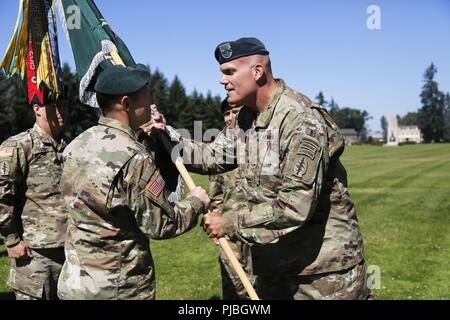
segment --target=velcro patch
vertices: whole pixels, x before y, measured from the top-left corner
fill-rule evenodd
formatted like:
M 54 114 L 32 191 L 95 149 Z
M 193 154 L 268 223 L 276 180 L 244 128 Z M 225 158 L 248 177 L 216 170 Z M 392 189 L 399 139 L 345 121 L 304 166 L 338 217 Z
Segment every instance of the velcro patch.
M 158 197 L 161 193 L 165 186 L 165 182 L 163 178 L 159 173 L 160 172 L 156 172 L 152 177 L 149 183 L 147 184 L 146 189 L 148 192 L 156 197 Z
M 304 155 L 311 159 L 312 160 L 314 160 L 319 149 L 319 147 L 317 143 L 315 141 L 307 139 L 309 140 L 306 140 L 306 139 L 301 142 L 300 147 L 299 153 L 300 155 Z
M 271 129 L 267 129 L 262 135 L 261 134 L 260 141 L 267 141 L 272 142 L 274 138 L 273 134 Z
M 14 149 L 16 148 L 10 147 L 1 147 L 0 150 L 0 159 L 8 159 L 12 158 L 14 154 Z

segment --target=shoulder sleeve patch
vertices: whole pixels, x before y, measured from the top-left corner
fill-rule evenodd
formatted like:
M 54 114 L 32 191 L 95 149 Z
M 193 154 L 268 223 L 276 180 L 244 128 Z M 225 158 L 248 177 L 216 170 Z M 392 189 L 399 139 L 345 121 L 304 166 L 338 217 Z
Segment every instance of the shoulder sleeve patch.
M 313 183 L 317 175 L 322 156 L 322 150 L 319 143 L 316 139 L 305 135 L 297 134 L 293 139 L 291 149 L 286 160 L 285 169 L 284 168 L 285 175 L 289 176 L 306 184 L 309 185 Z
M 146 185 L 145 190 L 149 193 L 156 197 L 160 197 L 159 196 L 164 189 L 165 185 L 165 181 L 161 175 L 158 171 L 156 171 L 151 178 L 148 184 Z

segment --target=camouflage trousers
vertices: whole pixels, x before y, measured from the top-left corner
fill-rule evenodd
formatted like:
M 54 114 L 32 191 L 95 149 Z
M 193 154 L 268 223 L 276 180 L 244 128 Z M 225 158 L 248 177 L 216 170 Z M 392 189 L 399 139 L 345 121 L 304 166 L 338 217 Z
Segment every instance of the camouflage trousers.
M 8 285 L 14 290 L 17 300 L 57 300 L 57 283 L 60 272 L 65 259 L 63 248 L 53 248 L 51 249 L 32 249 L 33 258 L 29 259 L 11 259 L 11 267 L 8 281 Z
M 219 252 L 219 262 L 221 270 L 222 280 L 222 294 L 224 300 L 246 300 L 250 299 L 242 283 L 237 274 L 234 270 L 229 259 L 226 256 L 224 251 L 220 247 Z M 254 279 L 252 269 L 252 262 L 250 250 L 250 246 L 239 241 L 234 242 L 228 241 L 233 252 L 240 263 L 252 284 L 254 283 Z
M 335 272 L 307 276 L 287 275 L 257 275 L 255 283 L 255 290 L 261 299 L 270 300 L 362 300 L 373 299 L 372 291 L 367 286 L 368 275 L 366 265 L 363 263 L 349 269 Z

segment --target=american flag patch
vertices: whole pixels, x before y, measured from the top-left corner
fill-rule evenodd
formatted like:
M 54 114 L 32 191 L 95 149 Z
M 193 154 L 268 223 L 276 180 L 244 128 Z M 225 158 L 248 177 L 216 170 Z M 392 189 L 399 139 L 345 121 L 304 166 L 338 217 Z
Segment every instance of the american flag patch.
M 157 172 L 152 176 L 152 177 L 149 183 L 147 184 L 146 189 L 148 192 L 157 197 L 160 195 L 165 186 L 165 182 L 162 176 Z
M 0 158 L 9 158 L 13 157 L 14 152 L 14 148 L 10 147 L 4 147 L 0 148 Z

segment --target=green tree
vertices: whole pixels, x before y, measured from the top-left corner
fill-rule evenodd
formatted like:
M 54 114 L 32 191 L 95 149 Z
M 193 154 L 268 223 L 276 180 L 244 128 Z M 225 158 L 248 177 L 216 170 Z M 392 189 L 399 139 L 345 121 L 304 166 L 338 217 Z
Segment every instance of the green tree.
M 205 129 L 216 129 L 221 130 L 224 126 L 223 116 L 221 112 L 221 100 L 219 96 L 217 96 L 213 97 L 210 91 L 209 93 L 208 91 L 205 101 L 208 108 L 207 115 L 206 120 L 207 118 L 207 124 L 205 125 Z
M 28 104 L 26 98 L 26 89 L 18 76 L 14 76 L 8 79 L 1 73 L 0 74 L 0 141 L 4 141 L 6 138 L 24 131 L 32 127 L 35 121 L 35 117 L 31 107 Z
M 180 111 L 185 109 L 187 102 L 187 98 L 185 89 L 181 82 L 176 75 L 169 88 L 168 100 L 170 104 L 170 106 L 164 115 L 165 115 L 166 119 L 170 119 L 169 123 L 176 127 L 180 127 Z
M 398 125 L 405 126 L 409 126 L 418 125 L 418 113 L 416 112 L 409 112 L 404 116 L 399 118 Z
M 199 106 L 203 101 L 203 97 L 199 94 L 197 90 L 194 90 L 191 95 L 189 95 L 186 106 L 180 111 L 180 125 L 179 129 L 187 129 L 191 134 L 192 139 L 193 137 L 194 121 L 202 119 L 198 113 Z
M 423 134 L 425 142 L 438 142 L 442 141 L 444 134 L 444 95 L 440 90 L 439 92 L 438 84 L 434 79 L 437 70 L 433 63 L 425 70 L 424 79 L 425 84 L 423 85 L 421 94 L 420 94 L 422 105 L 418 112 L 418 124 Z
M 223 119 L 220 109 L 221 98 L 218 96 L 213 96 L 209 91 L 205 97 L 196 90 L 194 90 L 191 95 L 188 96 L 186 105 L 180 110 L 179 123 L 178 128 L 186 129 L 191 133 L 191 137 L 193 138 L 194 130 L 194 121 L 201 121 L 202 129 L 202 135 L 207 129 L 211 129 L 213 128 L 221 130 L 224 126 Z
M 450 142 L 450 93 L 447 93 L 445 97 L 445 102 L 444 121 L 445 125 L 444 126 L 444 139 L 446 142 Z
M 164 114 L 169 124 L 173 124 L 177 120 L 177 116 L 173 118 L 173 114 L 170 106 L 168 97 L 169 93 L 168 82 L 163 73 L 156 69 L 155 72 L 151 73 L 149 81 L 149 87 L 152 103 L 156 104 L 159 111 Z
M 367 142 L 368 140 L 368 131 L 366 127 L 364 126 L 359 132 L 358 134 L 360 139 L 362 140 L 360 141 L 364 141 Z M 372 140 L 368 143 L 372 143 L 373 142 L 373 138 Z
M 329 104 L 328 103 L 328 108 L 331 112 L 334 109 L 339 109 L 339 105 L 335 102 L 333 98 L 331 98 L 331 100 Z
M 66 136 L 69 141 L 71 140 L 90 127 L 96 124 L 99 116 L 99 111 L 89 106 L 82 104 L 79 99 L 79 81 L 77 76 L 71 70 L 69 65 L 65 63 L 62 68 L 62 78 L 64 85 L 65 96 L 68 104 L 68 115 L 66 121 Z
M 371 118 L 367 111 L 363 110 L 356 109 L 345 107 L 347 108 L 341 108 L 335 107 L 329 111 L 330 113 L 340 128 L 351 128 L 355 129 L 360 137 L 364 140 L 365 136 L 367 136 L 366 123 L 367 120 L 371 119 Z
M 324 95 L 323 94 L 321 90 L 318 95 L 317 95 L 315 99 L 316 99 L 316 103 L 321 106 L 326 107 L 328 103 L 325 99 Z
M 386 116 L 382 116 L 380 122 L 381 120 L 381 126 L 383 134 L 383 137 L 384 141 L 387 141 L 388 124 L 388 123 L 385 117 Z

